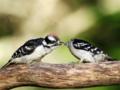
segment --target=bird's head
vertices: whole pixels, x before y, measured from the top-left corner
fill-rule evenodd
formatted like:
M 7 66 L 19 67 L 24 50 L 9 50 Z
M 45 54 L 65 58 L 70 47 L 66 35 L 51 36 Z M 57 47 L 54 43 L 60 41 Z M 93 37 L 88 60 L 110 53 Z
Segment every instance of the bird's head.
M 54 49 L 54 48 L 59 46 L 63 44 L 63 42 L 61 42 L 59 38 L 57 36 L 53 35 L 47 35 L 44 40 L 43 45 L 47 48 L 49 48 Z

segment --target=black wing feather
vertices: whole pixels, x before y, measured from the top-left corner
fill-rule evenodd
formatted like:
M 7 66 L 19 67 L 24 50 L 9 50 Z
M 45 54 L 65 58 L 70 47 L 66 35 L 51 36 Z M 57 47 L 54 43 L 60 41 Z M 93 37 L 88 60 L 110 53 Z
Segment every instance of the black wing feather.
M 22 56 L 31 54 L 35 49 L 37 46 L 42 44 L 43 38 L 39 38 L 35 39 L 29 40 L 28 41 L 24 43 L 25 44 L 21 46 L 21 47 L 16 50 L 16 51 L 12 56 L 12 58 L 17 58 Z
M 95 54 L 99 54 L 104 52 L 100 49 L 94 46 L 88 42 L 80 39 L 73 39 L 73 44 L 74 48 L 84 50 L 89 51 Z

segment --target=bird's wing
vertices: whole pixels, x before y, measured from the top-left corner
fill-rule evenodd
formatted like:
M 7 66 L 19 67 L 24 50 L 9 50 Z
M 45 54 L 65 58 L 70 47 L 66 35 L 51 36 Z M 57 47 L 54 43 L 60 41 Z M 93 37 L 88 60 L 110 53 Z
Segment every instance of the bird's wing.
M 95 54 L 103 53 L 104 52 L 100 49 L 94 46 L 88 42 L 83 40 L 82 40 L 77 39 L 73 41 L 73 44 L 74 48 L 84 50 L 89 51 Z
M 13 53 L 12 58 L 18 58 L 22 56 L 31 54 L 35 49 L 38 45 L 42 44 L 43 38 L 40 38 L 36 39 L 28 40 L 28 41 L 23 44 L 25 45 L 23 45 L 19 48 L 18 48 L 14 54 Z

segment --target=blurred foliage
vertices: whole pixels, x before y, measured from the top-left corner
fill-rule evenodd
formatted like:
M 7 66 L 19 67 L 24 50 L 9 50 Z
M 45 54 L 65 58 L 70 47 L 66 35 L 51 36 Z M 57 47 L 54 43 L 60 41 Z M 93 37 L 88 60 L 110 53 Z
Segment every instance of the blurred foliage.
M 120 52 L 116 52 L 114 55 L 114 52 L 111 52 L 115 50 L 113 49 L 120 51 L 120 46 L 119 48 L 120 44 L 120 40 L 119 42 L 120 34 L 119 36 L 120 32 L 120 24 L 119 26 L 120 22 L 120 13 L 115 13 L 117 14 L 106 16 L 102 16 L 97 22 L 95 26 L 86 31 L 82 33 L 78 34 L 78 37 L 89 40 L 89 41 L 93 42 L 98 46 L 102 48 L 112 56 L 113 54 L 113 57 L 120 58 L 120 56 L 118 55 Z
M 98 2 L 98 0 L 62 0 L 64 1 L 71 6 L 72 6 L 71 9 L 79 9 L 79 7 L 84 6 L 82 5 L 89 6 L 96 6 Z

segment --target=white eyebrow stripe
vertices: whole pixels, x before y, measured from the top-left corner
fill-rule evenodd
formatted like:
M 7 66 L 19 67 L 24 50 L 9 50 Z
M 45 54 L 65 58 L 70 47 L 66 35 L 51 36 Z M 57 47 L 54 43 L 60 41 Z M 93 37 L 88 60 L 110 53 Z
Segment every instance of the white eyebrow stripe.
M 22 53 L 25 53 L 24 49 L 22 47 L 21 49 Z
M 78 45 L 83 46 L 88 45 L 85 43 L 78 43 Z
M 90 46 L 84 48 L 87 49 L 87 50 L 91 48 Z
M 94 50 L 95 49 L 91 49 L 92 53 Z
M 51 40 L 55 40 L 55 38 L 51 36 L 47 37 Z

